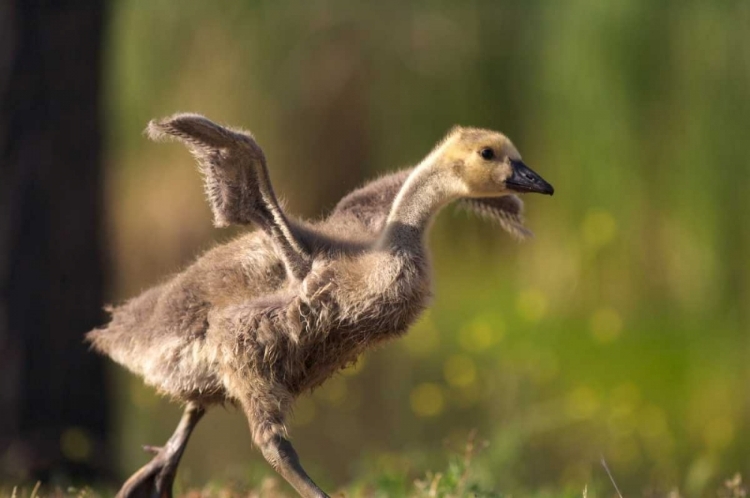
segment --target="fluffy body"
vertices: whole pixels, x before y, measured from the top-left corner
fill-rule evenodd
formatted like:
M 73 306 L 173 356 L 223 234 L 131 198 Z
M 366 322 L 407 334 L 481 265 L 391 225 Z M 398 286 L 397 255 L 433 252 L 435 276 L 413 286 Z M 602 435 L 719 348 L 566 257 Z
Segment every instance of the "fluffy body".
M 377 228 L 375 218 L 348 211 L 316 225 L 313 268 L 302 282 L 289 281 L 278 247 L 265 232 L 255 231 L 207 252 L 186 270 L 115 309 L 108 327 L 88 334 L 93 346 L 138 375 L 161 392 L 182 401 L 194 401 L 204 405 L 233 400 L 256 407 L 255 439 L 263 438 L 262 431 L 280 431 L 285 414 L 298 394 L 313 388 L 350 363 L 369 347 L 403 333 L 427 305 L 430 294 L 429 265 L 424 251 L 370 252 L 365 249 Z M 342 225 L 330 226 L 340 218 L 349 234 L 360 237 L 343 241 L 337 237 Z M 311 227 L 299 224 L 295 227 L 304 237 Z

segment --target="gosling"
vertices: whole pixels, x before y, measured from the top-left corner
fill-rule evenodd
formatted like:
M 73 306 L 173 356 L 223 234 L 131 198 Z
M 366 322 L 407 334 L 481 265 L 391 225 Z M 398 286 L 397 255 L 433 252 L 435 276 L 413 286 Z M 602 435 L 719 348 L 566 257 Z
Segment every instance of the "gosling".
M 502 227 L 521 238 L 529 233 L 522 225 L 522 203 L 515 194 L 531 192 L 553 195 L 553 187 L 525 165 L 511 141 L 499 132 L 455 126 L 414 169 L 385 177 L 346 196 L 327 219 L 313 224 L 293 219 L 281 210 L 268 178 L 265 155 L 250 134 L 220 126 L 199 115 L 183 114 L 149 124 L 150 137 L 182 140 L 199 162 L 216 225 L 256 223 L 262 229 L 210 250 L 182 272 L 112 310 L 109 324 L 86 335 L 93 347 L 140 376 L 161 393 L 185 404 L 185 412 L 174 434 L 162 448 L 146 447 L 156 456 L 124 483 L 117 497 L 170 497 L 177 466 L 191 433 L 208 407 L 228 402 L 239 406 L 247 417 L 253 440 L 267 461 L 304 498 L 327 497 L 304 470 L 286 432 L 285 418 L 297 396 L 320 385 L 337 371 L 355 362 L 364 351 L 405 333 L 427 306 L 431 294 L 430 266 L 425 239 L 432 219 L 446 205 L 459 199 L 473 209 L 499 221 Z

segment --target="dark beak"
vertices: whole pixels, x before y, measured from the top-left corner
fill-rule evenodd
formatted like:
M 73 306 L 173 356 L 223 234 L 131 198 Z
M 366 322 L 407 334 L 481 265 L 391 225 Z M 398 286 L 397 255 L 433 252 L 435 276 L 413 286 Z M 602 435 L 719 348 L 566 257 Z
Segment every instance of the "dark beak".
M 535 193 L 539 193 L 549 195 L 553 195 L 555 189 L 539 175 L 529 168 L 521 161 L 511 160 L 512 175 L 504 182 L 509 189 L 522 193 L 528 192 Z

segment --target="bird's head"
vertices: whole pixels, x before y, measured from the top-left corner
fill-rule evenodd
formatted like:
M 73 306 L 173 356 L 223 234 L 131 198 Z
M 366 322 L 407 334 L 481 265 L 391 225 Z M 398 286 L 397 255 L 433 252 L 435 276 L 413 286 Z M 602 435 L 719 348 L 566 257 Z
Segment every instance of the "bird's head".
M 531 192 L 552 195 L 555 189 L 539 175 L 529 168 L 522 162 L 520 154 L 508 138 L 499 132 L 475 128 L 455 127 L 435 151 L 440 157 L 442 164 L 451 170 L 451 174 L 457 177 L 463 191 L 461 196 L 472 198 L 494 197 L 517 193 L 527 193 Z

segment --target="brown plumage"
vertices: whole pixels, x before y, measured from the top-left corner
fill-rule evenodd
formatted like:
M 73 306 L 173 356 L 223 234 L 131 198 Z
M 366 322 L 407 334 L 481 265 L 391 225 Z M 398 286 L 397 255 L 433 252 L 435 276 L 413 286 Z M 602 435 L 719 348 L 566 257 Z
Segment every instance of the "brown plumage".
M 521 219 L 522 202 L 511 191 L 552 193 L 552 187 L 524 165 L 510 140 L 495 131 L 455 127 L 416 168 L 382 177 L 344 197 L 328 218 L 313 224 L 290 219 L 280 209 L 268 179 L 263 152 L 248 133 L 223 128 L 198 115 L 179 115 L 149 125 L 148 133 L 157 139 L 168 135 L 184 142 L 195 156 L 204 175 L 208 197 L 218 225 L 256 223 L 263 228 L 207 252 L 184 271 L 113 310 L 111 323 L 87 336 L 95 348 L 142 377 L 161 392 L 187 404 L 186 415 L 169 443 L 122 487 L 120 496 L 169 496 L 176 467 L 190 432 L 207 406 L 228 401 L 240 405 L 248 419 L 254 440 L 268 461 L 304 497 L 327 496 L 308 478 L 285 434 L 284 420 L 296 396 L 314 388 L 369 348 L 403 334 L 427 306 L 430 295 L 430 269 L 424 239 L 432 217 L 447 203 L 461 199 L 468 207 L 494 219 L 516 236 L 528 236 Z

